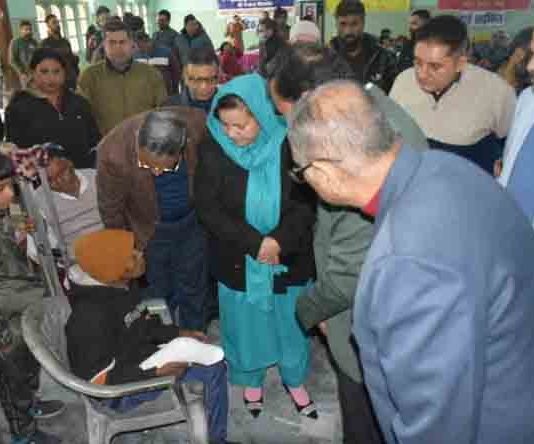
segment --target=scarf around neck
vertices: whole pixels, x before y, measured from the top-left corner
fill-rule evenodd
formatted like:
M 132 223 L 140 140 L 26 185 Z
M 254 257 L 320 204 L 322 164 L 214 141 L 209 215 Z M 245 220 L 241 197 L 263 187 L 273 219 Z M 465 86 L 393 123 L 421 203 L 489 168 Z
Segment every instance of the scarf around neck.
M 279 224 L 281 205 L 281 147 L 287 133 L 287 127 L 283 118 L 277 115 L 267 93 L 267 85 L 264 79 L 256 74 L 237 77 L 220 88 L 214 98 L 211 111 L 208 117 L 208 127 L 212 135 L 227 156 L 237 165 L 248 172 L 245 206 L 246 221 L 263 235 L 267 236 Z M 220 121 L 214 114 L 220 100 L 227 95 L 236 95 L 244 102 L 260 126 L 260 131 L 254 143 L 247 146 L 238 146 L 228 137 Z M 286 267 L 263 264 L 248 255 L 246 261 L 246 275 L 247 295 L 249 302 L 257 304 L 261 309 L 268 311 L 272 309 L 274 295 L 273 291 L 274 275 L 286 271 Z

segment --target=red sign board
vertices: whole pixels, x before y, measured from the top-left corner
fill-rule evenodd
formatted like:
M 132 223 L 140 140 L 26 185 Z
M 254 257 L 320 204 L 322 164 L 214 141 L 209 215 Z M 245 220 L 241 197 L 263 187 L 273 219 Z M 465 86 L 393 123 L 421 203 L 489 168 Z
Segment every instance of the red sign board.
M 438 0 L 438 9 L 455 10 L 483 11 L 514 10 L 522 10 L 529 9 L 531 4 L 531 0 Z

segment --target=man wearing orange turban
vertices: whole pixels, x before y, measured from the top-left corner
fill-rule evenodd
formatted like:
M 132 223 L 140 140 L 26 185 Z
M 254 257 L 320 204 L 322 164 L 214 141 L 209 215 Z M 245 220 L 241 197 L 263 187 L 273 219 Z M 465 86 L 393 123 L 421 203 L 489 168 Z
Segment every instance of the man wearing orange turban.
M 72 370 L 77 376 L 100 383 L 111 384 L 130 382 L 153 377 L 174 375 L 182 381 L 201 381 L 205 386 L 210 443 L 226 444 L 228 401 L 226 367 L 223 361 L 211 366 L 199 366 L 181 362 L 169 363 L 160 368 L 143 371 L 138 365 L 158 350 L 158 345 L 166 343 L 179 336 L 193 337 L 205 342 L 206 337 L 202 332 L 180 329 L 173 325 L 163 325 L 160 319 L 150 316 L 142 304 L 139 292 L 133 289 L 127 290 L 127 284 L 144 273 L 144 260 L 142 254 L 134 249 L 134 234 L 128 231 L 115 229 L 107 229 L 85 235 L 74 242 L 74 250 L 78 266 L 93 279 L 92 285 L 81 286 L 73 284 L 72 295 L 72 313 L 66 325 L 68 354 Z M 108 406 L 122 411 L 129 410 L 144 401 L 154 399 L 158 394 L 150 393 L 124 397 L 110 402 Z

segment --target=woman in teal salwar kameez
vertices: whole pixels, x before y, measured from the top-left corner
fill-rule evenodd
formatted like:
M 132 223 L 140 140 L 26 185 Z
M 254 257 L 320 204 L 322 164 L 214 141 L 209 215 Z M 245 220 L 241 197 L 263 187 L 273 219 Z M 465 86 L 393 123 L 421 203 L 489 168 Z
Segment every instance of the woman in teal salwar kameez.
M 317 418 L 315 407 L 303 385 L 309 371 L 309 340 L 295 318 L 296 301 L 313 277 L 312 229 L 314 221 L 314 202 L 309 193 L 292 182 L 288 174 L 292 161 L 286 138 L 287 130 L 284 120 L 277 114 L 268 96 L 265 81 L 255 74 L 236 78 L 219 89 L 208 118 L 209 137 L 200 150 L 195 181 L 195 203 L 199 216 L 209 232 L 213 259 L 212 270 L 218 283 L 222 340 L 229 368 L 230 383 L 244 386 L 244 401 L 254 417 L 260 413 L 263 402 L 263 383 L 268 367 L 277 366 L 284 384 L 299 412 L 309 417 Z

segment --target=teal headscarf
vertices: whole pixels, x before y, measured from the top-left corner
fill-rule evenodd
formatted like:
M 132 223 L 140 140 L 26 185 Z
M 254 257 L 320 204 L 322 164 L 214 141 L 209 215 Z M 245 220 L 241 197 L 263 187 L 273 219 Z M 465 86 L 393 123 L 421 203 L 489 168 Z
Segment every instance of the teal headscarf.
M 264 79 L 256 74 L 237 77 L 220 88 L 214 98 L 207 125 L 212 135 L 230 159 L 248 172 L 245 209 L 246 221 L 263 235 L 269 234 L 279 224 L 281 204 L 281 147 L 287 133 L 287 127 L 284 119 L 276 114 L 273 104 L 267 95 L 267 85 Z M 260 132 L 255 142 L 247 146 L 238 146 L 227 136 L 221 123 L 214 113 L 220 100 L 226 95 L 235 95 L 242 99 L 259 124 Z M 274 275 L 287 270 L 282 266 L 273 266 L 261 263 L 247 255 L 246 260 L 246 291 L 248 300 L 263 310 L 272 310 L 274 294 L 273 289 Z

